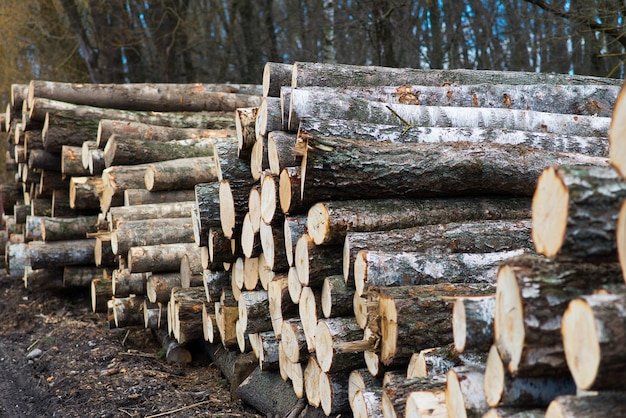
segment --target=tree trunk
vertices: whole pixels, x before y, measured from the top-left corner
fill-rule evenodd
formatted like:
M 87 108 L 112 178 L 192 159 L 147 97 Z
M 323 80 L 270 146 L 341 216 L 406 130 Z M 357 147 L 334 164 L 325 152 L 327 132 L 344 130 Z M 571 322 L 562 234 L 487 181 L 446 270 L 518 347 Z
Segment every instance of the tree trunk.
M 144 324 L 143 311 L 142 311 L 144 299 L 142 296 L 133 296 L 122 298 L 113 297 L 113 309 L 115 324 L 117 328 L 123 328 L 132 326 L 143 325 Z
M 61 172 L 62 168 L 62 158 L 60 152 L 52 152 L 46 151 L 42 149 L 36 149 L 30 151 L 28 155 L 28 169 L 34 169 L 47 170 Z
M 328 373 L 346 372 L 356 368 L 365 366 L 363 355 L 363 351 L 374 348 L 373 344 L 363 339 L 363 331 L 358 325 L 353 317 L 336 317 L 338 318 L 320 319 L 317 324 L 315 331 L 315 354 L 319 365 L 322 371 Z
M 94 255 L 95 239 L 82 239 L 80 240 L 69 240 L 54 242 L 33 241 L 28 244 L 28 251 L 30 259 L 30 266 L 34 269 L 53 267 L 62 267 L 72 265 L 90 264 L 94 262 Z
M 220 302 L 215 302 L 215 315 L 220 337 L 220 340 L 225 348 L 237 346 L 236 323 L 238 319 L 238 310 L 237 306 L 230 306 L 223 304 Z
M 205 183 L 196 184 L 194 190 L 196 204 L 198 212 L 198 222 L 194 228 L 198 231 L 194 234 L 199 236 L 201 241 L 203 241 L 203 236 L 207 234 L 207 241 L 211 250 L 211 240 L 208 234 L 211 229 L 221 229 L 220 208 L 219 189 L 221 185 L 217 182 Z
M 524 257 L 505 261 L 499 269 L 498 275 L 494 316 L 494 340 L 505 366 L 513 376 L 555 375 L 568 373 L 561 331 L 561 317 L 571 300 L 581 295 L 589 294 L 604 285 L 623 283 L 622 273 L 618 263 L 593 264 L 577 262 L 559 263 L 540 257 Z
M 61 173 L 67 176 L 87 176 L 90 174 L 88 168 L 83 167 L 82 160 L 82 147 L 73 147 L 68 145 L 62 147 L 61 154 Z
M 205 299 L 204 289 L 201 287 L 191 287 L 186 289 L 180 288 L 174 288 L 170 297 L 170 307 L 172 307 L 172 302 L 174 311 L 173 315 L 174 321 L 173 328 L 175 337 L 180 344 L 200 339 L 203 335 L 202 320 L 202 310 Z
M 152 273 L 131 273 L 126 269 L 114 269 L 112 276 L 112 290 L 113 296 L 120 297 L 127 297 L 132 294 L 141 295 L 146 294 L 148 280 Z
M 398 125 L 430 127 L 452 127 L 463 128 L 487 126 L 523 131 L 558 133 L 568 135 L 608 137 L 611 117 L 603 117 L 542 112 L 527 110 L 475 107 L 437 106 L 418 106 L 407 104 L 387 103 L 358 98 L 332 90 L 317 89 L 311 90 L 297 88 L 292 90 L 289 120 L 289 132 L 296 132 L 302 116 L 312 116 L 322 119 L 343 119 L 387 125 Z
M 272 327 L 277 338 L 282 339 L 282 329 L 284 320 L 294 317 L 297 311 L 296 306 L 291 300 L 288 289 L 288 276 L 285 274 L 275 276 L 269 283 L 267 291 L 268 295 L 268 307 L 270 319 L 272 323 Z
M 250 157 L 252 146 L 256 142 L 255 125 L 256 118 L 259 107 L 247 107 L 243 108 L 239 108 L 235 110 L 235 122 L 238 147 L 238 157 L 244 160 L 248 161 Z
M 287 359 L 293 363 L 301 363 L 309 357 L 309 352 L 307 346 L 306 338 L 301 319 L 296 317 L 289 319 L 283 321 L 281 337 L 282 349 Z
M 428 143 L 455 142 L 490 143 L 527 146 L 548 151 L 580 153 L 595 156 L 608 157 L 609 147 L 605 137 L 568 135 L 551 132 L 508 129 L 495 125 L 464 127 L 434 126 L 422 126 L 418 124 L 408 127 L 399 123 L 389 124 L 378 124 L 365 121 L 349 121 L 338 119 L 323 119 L 308 116 L 301 119 L 297 135 L 299 140 L 305 140 L 311 137 L 336 137 L 377 142 L 388 141 L 394 143 Z
M 126 206 L 143 205 L 157 203 L 186 202 L 195 200 L 195 193 L 193 188 L 186 190 L 176 190 L 155 192 L 151 192 L 145 189 L 126 189 L 124 192 L 124 205 Z
M 103 278 L 97 278 L 91 281 L 91 289 L 90 293 L 91 297 L 91 305 L 93 313 L 103 313 L 107 312 L 107 302 L 111 301 L 112 293 L 112 280 Z
M 299 165 L 301 158 L 293 153 L 293 149 L 297 142 L 297 138 L 295 134 L 282 131 L 272 131 L 268 133 L 267 147 L 268 161 L 270 172 L 274 175 L 278 176 L 284 168 Z
M 373 143 L 333 138 L 316 138 L 307 142 L 306 154 L 301 168 L 301 200 L 306 201 L 315 197 L 317 201 L 391 197 L 433 197 L 450 195 L 487 194 L 497 194 L 529 196 L 534 193 L 539 175 L 549 165 L 580 164 L 606 166 L 606 159 L 578 154 L 556 153 L 515 146 L 461 143 L 455 144 L 398 144 Z M 285 207 L 281 192 L 281 207 Z
M 96 177 L 73 177 L 70 179 L 69 192 L 70 208 L 80 210 L 99 209 L 100 205 L 100 196 L 104 190 L 103 179 Z
M 232 111 L 239 107 L 253 106 L 258 103 L 262 90 L 260 86 L 252 85 L 206 84 L 202 83 L 184 84 L 153 84 L 143 83 L 121 84 L 78 84 L 39 80 L 32 80 L 29 86 L 28 95 L 28 102 L 31 107 L 36 97 L 52 99 L 71 103 L 108 108 L 161 112 Z
M 146 281 L 146 294 L 150 303 L 167 303 L 170 299 L 172 289 L 181 286 L 180 276 L 180 272 L 172 273 L 153 273 L 149 272 L 139 273 L 131 273 L 129 269 L 129 274 L 145 274 L 149 275 Z
M 446 402 L 448 415 L 456 418 L 481 417 L 489 408 L 486 401 L 484 390 L 485 365 L 475 365 L 473 366 L 461 366 L 455 367 L 449 370 L 446 376 Z
M 341 273 L 342 259 L 342 251 L 340 246 L 316 246 L 308 234 L 304 234 L 298 240 L 296 245 L 294 265 L 295 265 L 298 278 L 303 286 L 308 286 L 320 289 L 323 284 L 325 277 L 332 275 Z
M 325 318 L 345 316 L 354 314 L 353 303 L 352 305 L 355 293 L 354 287 L 348 286 L 345 281 L 342 275 L 335 275 L 326 277 L 323 284 L 321 294 L 321 301 L 322 311 Z
M 382 363 L 389 365 L 393 360 L 406 359 L 407 364 L 412 354 L 418 350 L 446 345 L 452 342 L 452 313 L 451 308 L 455 298 L 461 296 L 486 294 L 493 291 L 493 287 L 489 285 L 438 284 L 436 285 L 426 285 L 378 288 L 375 292 L 379 294 L 379 304 L 381 345 L 380 349 Z
M 271 330 L 272 328 L 269 311 L 268 294 L 264 289 L 259 291 L 243 291 L 239 297 L 238 306 L 239 321 L 244 332 L 249 334 L 258 333 Z
M 348 394 L 347 390 L 348 384 L 348 375 L 345 373 L 335 373 L 331 374 L 321 372 L 319 379 L 319 389 L 322 409 L 327 416 L 334 414 L 341 414 L 349 410 Z
M 436 410 L 445 413 L 445 395 L 446 383 L 442 376 L 437 377 L 416 378 L 404 379 L 394 379 L 384 385 L 382 393 L 382 410 L 383 416 L 388 417 L 429 416 L 425 415 L 428 410 Z M 409 415 L 407 409 L 408 399 L 411 394 L 421 394 L 425 396 L 429 393 L 431 400 L 436 399 L 437 403 L 426 405 L 422 407 L 418 406 L 417 415 Z M 419 411 L 423 409 L 424 415 Z
M 174 243 L 170 244 L 165 244 L 131 247 L 128 252 L 128 267 L 131 273 L 146 272 L 179 272 L 181 259 L 186 253 L 190 252 L 197 251 L 197 247 L 195 243 Z
M 600 393 L 583 396 L 577 395 L 565 395 L 555 398 L 549 405 L 545 413 L 545 418 L 579 418 L 592 416 L 596 418 L 608 418 L 626 415 L 626 401 L 621 392 L 598 392 Z
M 267 62 L 264 67 L 262 89 L 262 95 L 265 97 L 279 97 L 280 93 L 280 88 L 283 86 L 290 86 L 292 81 L 293 68 L 293 64 L 288 64 L 272 62 Z
M 484 390 L 487 403 L 490 407 L 503 406 L 534 407 L 545 407 L 555 398 L 562 395 L 576 394 L 576 385 L 569 374 L 557 376 L 517 377 L 512 377 L 506 371 L 495 344 L 490 350 L 487 359 L 485 373 Z
M 201 127 L 197 128 L 181 128 L 121 120 L 101 119 L 99 123 L 97 138 L 97 148 L 104 149 L 109 138 L 114 135 L 132 138 L 162 142 L 178 141 L 185 140 L 194 140 L 202 138 L 213 138 L 218 139 L 233 136 L 234 121 L 231 116 L 225 114 L 220 117 L 216 116 L 206 128 Z
M 541 175 L 537 183 L 537 190 L 533 199 L 533 240 L 538 253 L 554 258 L 581 261 L 616 261 L 617 257 L 616 225 L 620 208 L 626 194 L 626 183 L 612 167 L 566 167 L 548 167 Z
M 318 202 L 309 209 L 307 217 L 307 228 L 316 245 L 327 244 L 342 244 L 348 232 L 364 232 L 383 231 L 435 224 L 446 224 L 452 222 L 505 219 L 530 218 L 530 202 L 528 198 L 469 197 L 463 198 L 416 199 L 373 199 Z
M 110 208 L 107 214 L 107 218 L 110 230 L 114 230 L 118 228 L 118 224 L 133 221 L 143 221 L 180 218 L 189 218 L 191 210 L 196 204 L 193 199 L 188 201 L 178 201 L 163 203 L 156 203 L 131 205 L 115 207 Z
M 102 268 L 109 267 L 118 267 L 118 261 L 117 257 L 113 252 L 111 246 L 110 233 L 100 233 L 95 236 L 96 243 L 94 249 L 94 259 L 95 265 Z
M 622 294 L 613 295 L 599 294 L 580 297 L 571 301 L 563 316 L 561 330 L 566 360 L 577 387 L 583 390 L 617 390 L 624 377 L 626 368 L 622 349 L 624 336 L 624 307 L 626 303 L 626 295 Z
M 103 269 L 95 267 L 92 265 L 78 265 L 76 266 L 64 266 L 62 275 L 64 287 L 77 287 L 88 288 L 94 279 L 103 277 Z
M 413 252 L 359 251 L 354 265 L 356 293 L 361 295 L 369 289 L 382 286 L 430 285 L 444 282 L 449 283 L 495 283 L 497 271 L 502 262 L 510 258 L 524 254 L 526 249 L 487 253 L 454 253 L 450 254 L 428 253 L 423 251 Z
M 211 140 L 206 141 L 202 140 L 191 144 L 167 143 L 113 136 L 109 140 L 104 149 L 104 158 L 106 167 L 121 165 L 133 165 L 145 163 L 150 163 L 183 158 L 212 157 L 213 152 Z
M 81 239 L 87 238 L 87 234 L 96 232 L 101 229 L 103 229 L 103 225 L 100 224 L 97 216 L 90 216 L 86 217 L 63 218 L 56 218 L 46 217 L 42 218 L 41 231 L 41 236 L 44 241 L 59 241 Z
M 454 303 L 452 317 L 452 322 L 455 350 L 460 353 L 471 352 L 487 352 L 493 343 L 494 339 L 494 327 L 495 295 L 486 295 L 488 296 L 462 297 L 457 299 Z
M 111 234 L 111 247 L 115 255 L 123 255 L 127 253 L 131 247 L 148 246 L 161 244 L 190 243 L 195 243 L 193 237 L 193 228 L 191 222 L 191 218 L 165 218 L 161 219 L 153 219 L 126 221 L 117 223 L 117 228 Z

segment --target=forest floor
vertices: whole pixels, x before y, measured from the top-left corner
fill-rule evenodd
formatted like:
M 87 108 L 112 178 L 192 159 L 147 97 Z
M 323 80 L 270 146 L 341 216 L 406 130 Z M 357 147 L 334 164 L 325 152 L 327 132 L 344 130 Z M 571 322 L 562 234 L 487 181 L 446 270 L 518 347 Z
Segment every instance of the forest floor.
M 240 401 L 231 399 L 228 385 L 202 349 L 193 350 L 194 359 L 190 365 L 183 367 L 167 364 L 163 357 L 161 345 L 150 330 L 135 328 L 110 330 L 104 315 L 92 313 L 88 289 L 70 290 L 65 289 L 28 292 L 20 279 L 11 278 L 2 270 L 0 276 L 0 417 L 237 417 L 252 418 L 261 416 Z

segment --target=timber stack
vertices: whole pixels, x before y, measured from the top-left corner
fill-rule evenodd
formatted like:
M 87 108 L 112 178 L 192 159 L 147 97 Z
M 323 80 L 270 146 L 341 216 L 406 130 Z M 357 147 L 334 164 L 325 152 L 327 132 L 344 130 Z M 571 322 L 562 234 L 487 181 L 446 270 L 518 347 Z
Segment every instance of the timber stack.
M 7 270 L 34 289 L 55 285 L 90 285 L 93 310 L 105 313 L 111 327 L 144 326 L 155 330 L 168 348 L 168 361 L 189 362 L 186 342 L 206 340 L 209 353 L 231 383 L 232 393 L 265 414 L 291 416 L 413 417 L 418 416 L 584 416 L 584 407 L 611 412 L 625 403 L 614 394 L 624 362 L 618 330 L 624 284 L 622 272 L 626 209 L 620 209 L 626 189 L 620 163 L 626 128 L 615 122 L 622 93 L 618 81 L 591 77 L 462 70 L 421 70 L 301 63 L 290 64 L 267 63 L 261 85 L 79 85 L 34 81 L 29 86 L 15 85 L 5 119 L 16 182 L 3 186 Z M 34 202 L 50 195 L 49 212 L 39 212 Z M 63 277 L 79 267 L 92 272 L 75 272 L 75 282 Z M 595 396 L 573 396 L 578 391 L 601 391 Z

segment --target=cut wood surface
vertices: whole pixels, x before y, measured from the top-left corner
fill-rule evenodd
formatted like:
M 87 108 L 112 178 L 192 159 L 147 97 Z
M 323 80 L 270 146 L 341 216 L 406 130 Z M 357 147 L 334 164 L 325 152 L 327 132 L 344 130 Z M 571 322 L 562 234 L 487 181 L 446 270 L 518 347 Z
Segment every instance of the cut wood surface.
M 264 222 L 260 222 L 260 228 L 259 233 L 264 257 L 268 268 L 275 272 L 283 272 L 289 270 L 289 261 L 287 257 L 284 230 L 284 221 L 282 222 L 277 221 L 274 223 L 269 225 Z
M 133 189 L 145 187 L 145 170 L 148 164 L 139 164 L 135 165 L 130 165 L 114 166 L 106 168 L 101 175 L 103 187 L 102 192 L 99 197 L 100 201 L 100 206 L 102 213 L 106 213 L 110 207 L 123 205 L 123 194 L 126 189 Z
M 100 195 L 103 193 L 104 187 L 102 179 L 98 177 L 73 177 L 70 179 L 69 190 L 69 201 L 71 209 L 98 209 L 100 206 Z
M 532 251 L 533 244 L 530 238 L 531 232 L 531 224 L 529 220 L 488 220 L 480 221 L 454 222 L 420 226 L 412 228 L 370 232 L 349 232 L 345 237 L 343 249 L 343 269 L 344 279 L 348 282 L 352 282 L 354 277 L 354 264 L 360 251 L 383 251 L 389 253 L 412 252 L 435 253 L 435 257 L 448 253 L 485 253 L 511 251 L 524 248 Z
M 354 309 L 352 303 L 354 299 L 355 291 L 354 287 L 348 285 L 345 281 L 342 275 L 334 275 L 325 278 L 322 286 L 321 295 L 321 299 L 322 311 L 325 318 L 344 316 L 346 316 L 353 313 Z
M 580 154 L 556 153 L 523 147 L 481 143 L 433 144 L 397 144 L 375 143 L 326 137 L 308 141 L 301 169 L 301 199 L 306 201 L 316 196 L 318 200 L 341 200 L 363 198 L 402 197 L 434 197 L 455 194 L 459 195 L 478 194 L 497 194 L 530 196 L 534 193 L 539 175 L 547 166 L 583 164 L 587 165 L 606 166 L 607 160 L 601 157 L 593 157 Z M 290 205 L 284 205 L 281 190 L 281 206 L 283 210 Z
M 405 124 L 427 127 L 435 126 L 458 127 L 470 127 L 493 126 L 515 130 L 557 133 L 569 135 L 608 137 L 611 117 L 603 117 L 543 112 L 527 110 L 496 108 L 445 106 L 418 106 L 406 104 L 386 103 L 367 100 L 340 93 L 335 90 L 310 90 L 297 88 L 292 90 L 290 100 L 289 131 L 296 131 L 302 115 L 313 116 L 320 118 L 335 118 L 382 124 L 398 125 Z
M 380 85 L 384 86 L 410 84 L 439 86 L 449 84 L 477 84 L 481 83 L 522 85 L 527 84 L 576 84 L 621 85 L 620 81 L 603 77 L 557 74 L 550 74 L 531 72 L 518 72 L 475 70 L 462 69 L 444 70 L 397 68 L 374 66 L 366 66 L 305 62 L 297 61 L 293 66 L 291 87 L 300 87 L 312 85 L 323 85 L 333 87 L 356 86 L 371 86 Z
M 626 184 L 617 171 L 611 167 L 583 167 L 562 166 L 546 168 L 539 178 L 533 200 L 533 240 L 538 253 L 555 258 L 582 261 L 613 261 L 617 260 L 616 226 L 619 212 L 626 193 Z
M 82 147 L 63 146 L 61 152 L 61 173 L 67 176 L 88 176 L 90 173 L 88 168 L 83 167 L 82 158 Z
M 526 198 L 485 197 L 417 199 L 371 199 L 319 202 L 315 204 L 309 209 L 307 217 L 307 231 L 316 244 L 342 244 L 347 232 L 363 232 L 382 231 L 426 225 L 476 220 L 530 218 L 530 200 Z
M 288 276 L 285 274 L 278 274 L 268 284 L 267 292 L 268 294 L 268 306 L 270 318 L 274 332 L 277 338 L 282 339 L 282 333 L 283 321 L 296 316 L 297 308 L 296 304 L 291 299 L 288 288 Z
M 363 339 L 363 331 L 358 325 L 353 317 L 338 317 L 334 318 L 320 319 L 317 324 L 315 331 L 315 355 L 322 371 L 328 373 L 334 373 L 342 371 L 346 372 L 365 365 L 363 355 L 363 351 L 374 348 L 374 344 Z
M 464 418 L 478 416 L 482 416 L 490 408 L 487 404 L 483 387 L 484 387 L 485 365 L 473 365 L 471 366 L 462 366 L 454 367 L 447 372 L 446 379 L 446 403 L 449 416 L 453 417 Z
M 170 298 L 172 289 L 181 286 L 180 276 L 180 272 L 164 273 L 153 273 L 149 272 L 149 276 L 146 280 L 146 295 L 151 303 L 167 303 Z M 143 273 L 129 273 L 130 274 L 145 274 Z
M 112 279 L 98 278 L 93 280 L 92 279 L 90 293 L 91 299 L 91 303 L 92 311 L 98 313 L 103 313 L 107 312 L 107 302 L 110 301 L 112 302 L 111 298 L 112 292 Z M 113 318 L 113 325 L 115 324 Z
M 240 85 L 197 83 L 181 84 L 156 83 L 106 84 L 72 83 L 38 80 L 32 80 L 29 85 L 28 92 L 28 103 L 32 108 L 34 97 L 48 98 L 73 103 L 108 108 L 136 110 L 148 110 L 158 112 L 219 110 L 224 111 L 233 111 L 238 107 L 252 106 L 259 101 L 262 90 L 260 85 Z
M 606 285 L 623 283 L 622 273 L 618 263 L 606 263 L 602 264 L 577 262 L 561 263 L 537 256 L 533 257 L 522 257 L 504 261 L 498 272 L 494 318 L 494 341 L 509 373 L 516 376 L 549 375 L 567 374 L 568 368 L 566 363 L 561 332 L 561 318 L 571 300 L 579 296 L 593 293 L 594 290 Z
M 323 119 L 315 117 L 305 117 L 300 120 L 297 137 L 301 140 L 316 136 L 327 137 L 338 137 L 379 142 L 386 141 L 398 143 L 483 142 L 525 146 L 549 151 L 564 152 L 572 152 L 605 157 L 609 156 L 609 146 L 605 137 L 566 135 L 558 133 L 506 129 L 498 126 L 462 127 L 430 126 L 431 127 L 391 125 L 370 123 L 366 121 L 360 121 L 336 119 Z
M 411 252 L 361 251 L 357 254 L 354 266 L 355 285 L 357 294 L 362 295 L 367 289 L 382 286 L 387 287 L 409 285 L 430 285 L 443 282 L 450 283 L 495 283 L 497 271 L 501 263 L 510 258 L 524 254 L 526 249 L 487 253 L 456 253 L 448 254 L 420 252 Z
M 445 379 L 442 375 L 433 377 L 402 379 L 394 378 L 383 384 L 382 399 L 382 412 L 384 417 L 428 416 L 429 412 L 435 415 L 447 415 L 445 401 L 445 394 L 446 384 Z M 412 412 L 411 416 L 407 410 L 409 395 L 422 396 L 422 402 L 426 401 L 427 405 L 414 405 L 418 408 Z
M 211 157 L 203 157 L 174 159 L 171 157 L 166 161 L 151 164 L 146 168 L 145 181 L 145 185 L 146 189 L 152 192 L 170 190 L 193 189 L 196 184 L 216 181 L 217 177 L 215 171 L 214 159 Z
M 286 167 L 299 165 L 301 159 L 298 155 L 294 154 L 293 149 L 297 142 L 297 135 L 283 131 L 272 131 L 268 133 L 267 144 L 267 155 L 270 172 L 274 175 L 280 175 L 281 170 Z
M 598 294 L 585 296 L 572 300 L 562 318 L 561 331 L 567 364 L 578 388 L 584 390 L 617 390 L 624 375 L 625 365 L 623 351 L 624 308 L 626 303 L 626 294 Z
M 143 325 L 144 324 L 143 311 L 142 312 L 144 299 L 143 296 L 133 296 L 121 298 L 115 297 L 112 298 L 113 302 L 113 309 L 115 325 L 118 328 L 123 328 L 132 326 Z
M 302 286 L 308 286 L 316 288 L 321 288 L 326 277 L 331 275 L 340 274 L 342 266 L 342 248 L 339 246 L 316 246 L 308 234 L 304 234 L 298 240 L 296 244 L 294 259 L 294 265 L 296 268 L 297 276 Z
M 235 119 L 236 133 L 238 145 L 238 157 L 244 159 L 249 159 L 252 147 L 256 141 L 255 128 L 255 122 L 258 109 L 258 105 L 254 107 L 247 107 L 237 108 L 235 111 Z

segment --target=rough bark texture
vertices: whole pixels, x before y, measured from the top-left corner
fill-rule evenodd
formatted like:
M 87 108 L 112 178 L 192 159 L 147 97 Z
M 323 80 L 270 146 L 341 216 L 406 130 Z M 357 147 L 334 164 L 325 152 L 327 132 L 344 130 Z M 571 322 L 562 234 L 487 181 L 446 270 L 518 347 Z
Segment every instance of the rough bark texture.
M 114 269 L 112 276 L 112 282 L 113 296 L 122 297 L 126 297 L 132 294 L 140 294 L 138 295 L 146 294 L 146 286 L 148 278 L 151 276 L 151 273 L 131 273 L 126 269 Z
M 87 217 L 59 218 L 43 217 L 41 220 L 41 238 L 45 241 L 57 241 L 81 239 L 87 238 L 88 233 L 97 232 L 101 226 L 98 222 L 98 217 L 93 216 Z
M 353 317 L 339 317 L 335 318 L 320 319 L 317 324 L 315 331 L 315 354 L 319 365 L 322 371 L 328 373 L 334 373 L 342 371 L 349 371 L 355 368 L 363 367 L 365 365 L 362 352 L 368 349 L 373 349 L 375 345 L 363 340 L 363 331 L 358 325 Z
M 144 189 L 128 189 L 124 190 L 124 206 L 145 205 L 155 203 L 187 202 L 195 200 L 195 194 L 193 188 L 186 190 L 172 190 L 168 191 L 154 192 Z
M 538 177 L 546 166 L 580 164 L 606 166 L 606 158 L 544 151 L 523 147 L 481 143 L 477 144 L 464 143 L 450 144 L 397 144 L 375 143 L 326 137 L 309 140 L 301 171 L 301 200 L 306 201 L 314 196 L 319 200 L 339 200 L 365 198 L 398 197 L 433 197 L 450 195 L 497 194 L 529 196 L 534 193 Z M 281 192 L 281 207 L 285 208 Z
M 551 257 L 568 260 L 610 261 L 617 260 L 616 222 L 622 202 L 626 196 L 626 184 L 617 171 L 610 167 L 580 167 L 563 166 L 548 168 L 541 174 L 533 200 L 533 240 L 538 253 Z
M 235 110 L 235 119 L 236 133 L 238 145 L 238 157 L 247 161 L 250 157 L 251 150 L 253 145 L 256 141 L 255 128 L 255 123 L 258 107 L 247 107 L 243 108 L 239 108 Z
M 194 189 L 196 206 L 197 206 L 199 224 L 194 228 L 197 228 L 196 236 L 197 235 L 201 236 L 208 235 L 210 228 L 217 228 L 221 229 L 219 193 L 219 183 L 216 182 L 212 183 L 204 183 L 196 184 Z
M 148 219 L 119 222 L 116 229 L 111 234 L 111 243 L 113 252 L 118 255 L 125 255 L 131 247 L 148 246 L 161 244 L 194 243 L 193 230 L 191 222 L 191 218 L 164 218 L 162 219 Z
M 104 150 L 105 167 L 110 167 L 116 165 L 131 165 L 156 162 L 174 159 L 184 158 L 209 157 L 213 155 L 213 150 L 209 141 L 199 141 L 189 145 L 169 142 L 165 143 L 114 136 L 108 140 Z
M 178 272 L 180 268 L 180 262 L 183 256 L 189 252 L 196 251 L 197 247 L 195 243 L 185 244 L 175 243 L 177 244 L 165 244 L 131 247 L 128 252 L 128 267 L 130 271 L 134 273 L 143 272 Z
M 626 400 L 621 392 L 600 392 L 598 393 L 585 396 L 569 395 L 559 396 L 552 401 L 545 412 L 545 418 L 575 418 L 588 416 L 592 416 L 598 418 L 608 418 L 626 415 Z
M 320 288 L 323 284 L 325 277 L 332 275 L 341 273 L 342 259 L 342 250 L 340 246 L 318 246 L 314 244 L 308 234 L 300 236 L 296 245 L 294 263 L 298 277 L 302 286 L 308 286 L 316 288 Z
M 215 170 L 214 159 L 211 157 L 203 157 L 174 159 L 170 157 L 167 161 L 151 164 L 146 168 L 145 181 L 146 189 L 152 192 L 159 191 L 193 189 L 196 184 L 216 181 L 217 178 Z
M 110 208 L 106 216 L 111 230 L 117 229 L 119 222 L 146 220 L 157 219 L 189 218 L 191 209 L 196 205 L 192 199 L 188 201 L 180 201 L 164 203 L 154 203 L 130 205 Z
M 479 417 L 486 413 L 489 408 L 487 404 L 483 388 L 485 369 L 484 365 L 477 365 L 473 366 L 461 366 L 455 367 L 448 371 L 446 378 L 446 403 L 449 416 L 462 418 L 475 417 Z
M 28 249 L 31 267 L 35 270 L 40 268 L 55 267 L 61 267 L 69 265 L 92 264 L 94 260 L 94 255 L 95 239 L 82 239 L 80 240 L 70 240 L 54 242 L 49 242 L 33 241 L 28 244 Z
M 291 86 L 293 66 L 294 65 L 290 64 L 271 62 L 267 62 L 264 67 L 262 82 L 262 96 L 279 97 L 280 93 L 280 88 L 283 86 Z
M 445 392 L 446 384 L 445 380 L 442 376 L 434 377 L 402 379 L 391 379 L 383 386 L 382 399 L 382 408 L 383 416 L 396 417 L 400 417 L 411 416 L 406 414 L 407 399 L 410 394 L 418 392 L 424 393 L 430 393 L 437 398 L 445 399 Z M 441 407 L 435 407 L 434 409 L 441 409 Z M 445 408 L 445 404 L 441 406 Z
M 457 299 L 453 308 L 453 316 L 452 323 L 455 349 L 460 353 L 467 352 L 484 352 L 488 351 L 494 339 L 494 327 L 495 295 L 486 295 L 488 296 L 462 297 Z
M 345 316 L 353 314 L 353 308 L 352 304 L 355 293 L 354 287 L 348 285 L 345 281 L 342 275 L 334 275 L 325 278 L 322 288 L 321 295 L 321 299 L 322 311 L 325 318 Z
M 83 167 L 82 160 L 82 147 L 63 146 L 61 152 L 61 173 L 67 176 L 86 176 L 90 174 L 88 168 Z
M 97 177 L 72 177 L 70 180 L 69 192 L 70 206 L 73 209 L 98 209 L 100 206 L 100 202 L 99 197 L 102 193 L 104 189 L 102 179 Z
M 294 154 L 293 149 L 297 142 L 297 138 L 295 134 L 282 131 L 273 131 L 268 133 L 267 148 L 268 160 L 270 171 L 273 175 L 280 175 L 281 171 L 286 167 L 295 166 L 299 165 L 301 158 L 297 155 Z
M 167 303 L 170 298 L 172 289 L 181 286 L 180 275 L 177 271 L 176 273 L 148 273 L 151 275 L 147 278 L 146 285 L 146 295 L 151 303 Z M 142 273 L 129 273 L 132 274 L 144 274 Z
M 561 331 L 561 318 L 571 300 L 581 295 L 590 294 L 596 289 L 608 284 L 623 283 L 622 273 L 618 263 L 591 264 L 578 262 L 562 263 L 551 261 L 543 257 L 521 257 L 503 262 L 499 270 L 496 293 L 494 340 L 505 366 L 512 375 L 517 376 L 548 375 L 567 374 L 568 368 L 566 362 Z

